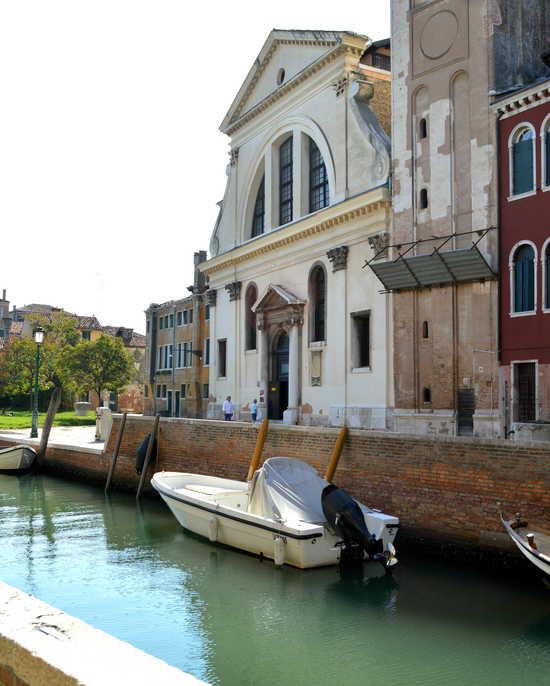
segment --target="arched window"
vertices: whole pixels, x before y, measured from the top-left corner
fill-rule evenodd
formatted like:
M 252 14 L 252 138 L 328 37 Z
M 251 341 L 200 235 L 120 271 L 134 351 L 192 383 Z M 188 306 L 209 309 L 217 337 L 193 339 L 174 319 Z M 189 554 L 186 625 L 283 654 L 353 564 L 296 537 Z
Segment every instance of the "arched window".
M 428 206 L 428 190 L 424 188 L 420 190 L 420 208 L 425 210 Z
M 510 176 L 511 184 L 511 195 L 520 195 L 534 190 L 535 184 L 534 145 L 534 134 L 533 129 L 527 126 L 523 126 L 516 130 L 511 137 L 510 142 L 510 160 L 511 172 Z
M 543 256 L 544 282 L 544 309 L 550 309 L 550 241 L 547 241 Z
M 419 123 L 419 139 L 423 139 L 427 138 L 427 122 L 425 118 L 422 118 Z
M 279 149 L 279 223 L 282 225 L 292 221 L 293 215 L 293 137 L 291 136 L 282 143 Z
M 245 324 L 246 328 L 245 335 L 245 342 L 246 350 L 256 350 L 256 314 L 252 309 L 257 299 L 257 290 L 255 284 L 250 284 L 246 290 L 245 303 L 246 312 L 245 315 Z
M 515 252 L 513 260 L 513 312 L 517 313 L 534 311 L 535 307 L 535 254 L 531 245 L 524 244 L 519 246 Z
M 543 185 L 545 187 L 550 187 L 550 116 L 548 116 L 544 122 L 541 134 L 542 152 L 543 167 L 542 171 Z
M 329 203 L 329 187 L 326 167 L 319 149 L 314 141 L 310 137 L 309 142 L 309 161 L 310 165 L 309 184 L 310 188 L 309 199 L 309 211 L 313 212 L 326 207 Z
M 265 176 L 261 182 L 257 193 L 252 221 L 251 237 L 255 237 L 263 234 L 264 230 L 265 202 Z
M 310 272 L 310 282 L 309 286 L 311 309 L 311 317 L 310 332 L 312 342 L 325 341 L 326 331 L 326 282 L 325 271 L 323 267 L 318 265 Z

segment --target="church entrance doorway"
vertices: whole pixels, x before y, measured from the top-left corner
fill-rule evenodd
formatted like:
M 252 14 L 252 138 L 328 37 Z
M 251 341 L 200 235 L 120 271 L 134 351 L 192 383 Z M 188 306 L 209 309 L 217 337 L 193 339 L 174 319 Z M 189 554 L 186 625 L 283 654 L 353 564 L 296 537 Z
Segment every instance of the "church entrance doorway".
M 289 339 L 287 333 L 280 333 L 275 343 L 273 350 L 271 369 L 272 371 L 269 387 L 268 406 L 268 415 L 270 419 L 282 420 L 284 411 L 288 408 L 288 389 L 289 367 Z

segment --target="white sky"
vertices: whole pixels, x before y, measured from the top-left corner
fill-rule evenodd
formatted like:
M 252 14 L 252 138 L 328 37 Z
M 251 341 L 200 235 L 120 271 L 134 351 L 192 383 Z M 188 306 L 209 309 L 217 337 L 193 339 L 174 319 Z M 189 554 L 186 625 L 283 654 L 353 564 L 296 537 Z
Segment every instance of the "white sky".
M 344 4 L 302 0 L 278 0 L 274 2 L 185 2 L 181 0 L 5 0 L 0 3 L 0 289 L 5 287 L 12 304 L 48 303 L 82 314 L 95 314 L 103 324 L 126 325 L 144 332 L 144 309 L 150 304 L 184 296 L 192 278 L 193 251 L 207 248 L 225 186 L 228 139 L 217 129 L 271 28 L 350 30 L 378 39 L 389 36 L 389 0 L 349 0 Z

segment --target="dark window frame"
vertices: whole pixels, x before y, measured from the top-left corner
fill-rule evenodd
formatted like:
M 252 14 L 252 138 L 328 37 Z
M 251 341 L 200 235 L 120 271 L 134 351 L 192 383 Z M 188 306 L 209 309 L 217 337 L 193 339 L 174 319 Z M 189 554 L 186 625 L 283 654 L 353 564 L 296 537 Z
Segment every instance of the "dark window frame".
M 352 325 L 352 369 L 372 369 L 371 340 L 372 342 L 371 324 L 371 310 L 366 310 L 351 313 Z
M 256 195 L 256 198 L 253 212 L 251 232 L 251 237 L 253 238 L 263 234 L 265 229 L 265 175 L 262 179 Z
M 531 127 L 527 126 L 523 126 L 514 132 L 511 144 L 511 154 L 510 158 L 511 170 L 511 196 L 514 197 L 535 191 L 535 143 L 536 137 Z
M 327 298 L 327 277 L 325 267 L 321 264 L 315 264 L 310 272 L 309 279 L 310 314 L 310 342 L 325 342 L 327 333 L 326 328 L 327 318 L 326 314 Z
M 257 344 L 256 314 L 252 309 L 252 307 L 256 301 L 258 296 L 257 286 L 252 282 L 247 288 L 245 298 L 245 351 L 255 351 Z
M 217 374 L 218 378 L 226 378 L 227 374 L 227 339 L 218 339 L 218 361 Z
M 314 212 L 329 206 L 329 188 L 328 177 L 325 163 L 318 147 L 313 139 L 309 137 L 309 213 Z
M 292 221 L 293 217 L 293 137 L 292 135 L 279 146 L 279 224 L 283 225 Z

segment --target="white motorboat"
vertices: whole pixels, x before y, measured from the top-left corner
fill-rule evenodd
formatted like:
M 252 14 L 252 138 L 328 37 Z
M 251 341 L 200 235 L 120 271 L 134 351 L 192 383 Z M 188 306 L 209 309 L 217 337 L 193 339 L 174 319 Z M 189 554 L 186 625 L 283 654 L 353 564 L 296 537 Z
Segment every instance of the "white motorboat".
M 159 472 L 154 475 L 151 482 L 183 527 L 210 540 L 274 560 L 277 565 L 288 564 L 302 569 L 336 564 L 345 558 L 376 559 L 388 568 L 397 563 L 393 543 L 399 524 L 398 518 L 367 507 L 355 501 L 344 491 L 322 479 L 314 468 L 299 460 L 277 457 L 266 460 L 260 469 L 256 470 L 250 483 L 204 475 L 174 472 Z
M 25 445 L 16 445 L 16 446 L 0 449 L 0 473 L 21 473 L 29 470 L 32 466 L 36 457 L 36 453 L 34 449 Z
M 546 580 L 550 580 L 550 535 L 530 529 L 525 521 L 522 521 L 521 515 L 517 514 L 515 519 L 507 520 L 501 515 L 502 522 L 507 532 L 514 543 L 527 560 L 544 573 Z

